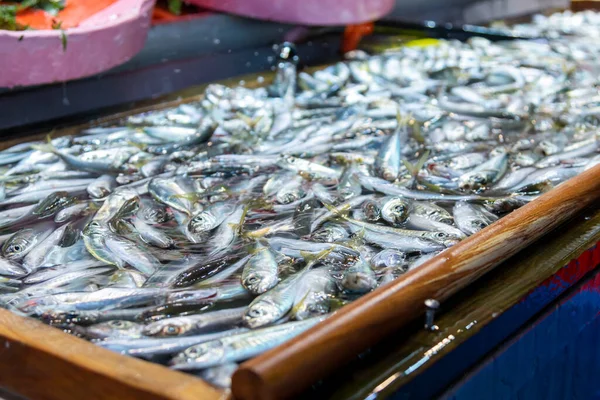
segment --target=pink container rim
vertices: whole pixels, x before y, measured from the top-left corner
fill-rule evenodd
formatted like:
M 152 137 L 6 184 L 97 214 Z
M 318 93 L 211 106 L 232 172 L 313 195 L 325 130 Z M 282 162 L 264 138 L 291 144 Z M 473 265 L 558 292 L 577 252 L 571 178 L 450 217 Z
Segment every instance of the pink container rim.
M 304 25 L 342 25 L 357 24 L 376 20 L 389 13 L 395 4 L 395 0 L 187 0 L 188 2 L 205 8 L 252 18 Z
M 119 0 L 108 7 L 88 18 L 78 26 L 64 31 L 56 30 L 22 31 L 0 31 L 0 57 L 3 61 L 0 73 L 0 87 L 27 86 L 66 81 L 96 74 L 107 70 L 128 60 L 142 48 L 151 22 L 152 10 L 155 0 Z

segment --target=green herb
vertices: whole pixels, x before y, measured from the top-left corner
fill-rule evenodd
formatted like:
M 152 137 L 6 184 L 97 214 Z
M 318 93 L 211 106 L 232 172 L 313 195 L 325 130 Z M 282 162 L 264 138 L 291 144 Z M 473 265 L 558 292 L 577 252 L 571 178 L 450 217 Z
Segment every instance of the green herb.
M 63 51 L 66 51 L 67 47 L 67 36 L 64 30 L 62 31 L 61 32 L 61 40 Z
M 28 26 L 20 24 L 15 20 L 18 12 L 31 8 L 37 8 L 45 11 L 52 15 L 55 15 L 64 8 L 64 0 L 16 0 L 17 5 L 0 5 L 0 30 L 6 30 L 19 31 L 28 29 Z
M 17 6 L 11 5 L 2 5 L 0 8 L 0 29 L 9 30 L 20 30 L 19 25 L 16 21 Z
M 170 12 L 176 15 L 180 15 L 181 13 L 182 5 L 182 1 L 180 0 L 168 0 L 168 8 Z

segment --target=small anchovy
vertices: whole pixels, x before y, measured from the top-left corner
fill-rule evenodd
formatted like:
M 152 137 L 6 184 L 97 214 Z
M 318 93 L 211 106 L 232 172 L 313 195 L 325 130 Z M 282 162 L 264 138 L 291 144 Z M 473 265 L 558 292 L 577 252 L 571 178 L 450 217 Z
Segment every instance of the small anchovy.
M 361 257 L 352 265 L 345 270 L 342 279 L 342 285 L 347 291 L 358 293 L 365 293 L 377 288 L 377 281 L 376 276 L 369 264 L 365 261 Z
M 92 198 L 101 198 L 105 197 L 113 191 L 117 185 L 116 179 L 111 175 L 103 175 L 98 178 L 89 184 L 87 191 Z
M 323 267 L 310 271 L 303 277 L 299 285 L 293 307 L 289 315 L 296 320 L 303 320 L 322 315 L 328 314 L 331 310 L 331 298 L 337 294 L 337 284 L 329 271 Z
M 82 311 L 89 310 L 105 310 L 155 304 L 160 303 L 165 301 L 167 295 L 159 289 L 140 289 L 104 288 L 93 292 L 76 292 L 52 294 L 33 298 L 18 305 L 17 308 L 27 312 L 46 309 Z
M 247 359 L 262 353 L 296 336 L 322 321 L 325 317 L 319 317 L 301 321 L 293 322 L 248 332 L 240 333 L 236 335 L 227 336 L 190 347 L 173 358 L 170 363 L 171 368 L 178 370 L 195 370 L 207 368 L 230 362 L 235 362 Z
M 16 232 L 7 240 L 3 243 L 1 250 L 3 257 L 11 261 L 18 261 L 22 259 L 37 245 L 45 240 L 53 231 L 54 223 L 48 222 L 34 226 L 31 228 L 24 228 Z
M 278 264 L 273 253 L 269 248 L 264 246 L 257 242 L 252 255 L 248 260 L 243 270 L 241 279 L 244 287 L 253 294 L 261 294 L 267 291 L 273 287 L 278 283 Z
M 294 299 L 300 286 L 298 285 L 310 269 L 332 250 L 326 250 L 314 256 L 305 255 L 308 257 L 305 267 L 299 272 L 290 276 L 268 291 L 258 296 L 254 300 L 248 307 L 245 314 L 244 319 L 247 325 L 252 328 L 256 328 L 262 326 L 272 323 L 280 319 L 291 310 L 294 304 Z
M 388 181 L 395 181 L 400 172 L 401 162 L 401 155 L 403 150 L 403 147 L 406 143 L 406 126 L 399 126 L 391 136 L 382 144 L 378 153 L 375 159 L 374 168 L 377 174 L 382 178 Z
M 465 202 L 457 202 L 453 208 L 454 218 L 458 227 L 468 235 L 471 235 L 486 227 L 499 218 L 481 206 L 467 203 Z
M 199 335 L 180 337 L 158 338 L 121 339 L 106 340 L 97 343 L 100 346 L 118 353 L 144 358 L 163 355 L 175 354 L 185 349 L 198 344 L 227 337 L 246 332 L 246 328 L 237 328 L 227 331 L 216 332 Z
M 84 330 L 86 338 L 101 340 L 137 339 L 144 337 L 142 331 L 144 327 L 143 325 L 131 321 L 123 320 L 113 320 L 111 321 L 103 322 L 89 326 Z
M 233 328 L 242 324 L 244 313 L 247 307 L 238 307 L 236 308 L 226 309 L 194 315 L 168 318 L 151 323 L 144 327 L 143 334 L 147 336 L 156 337 L 191 336 L 210 332 L 220 330 Z

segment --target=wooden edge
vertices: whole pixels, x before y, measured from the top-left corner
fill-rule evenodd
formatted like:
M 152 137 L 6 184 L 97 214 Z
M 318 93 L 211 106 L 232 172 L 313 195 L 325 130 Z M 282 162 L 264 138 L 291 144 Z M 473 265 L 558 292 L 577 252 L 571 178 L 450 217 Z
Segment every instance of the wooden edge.
M 289 342 L 243 364 L 233 376 L 232 389 L 235 398 L 241 400 L 267 399 L 280 400 L 301 392 L 317 381 L 333 372 L 336 367 L 349 361 L 423 312 L 425 299 L 433 298 L 443 301 L 499 264 L 600 198 L 600 166 L 597 166 L 564 183 L 523 207 L 510 214 L 387 285 L 346 306 L 326 320 Z
M 0 310 L 0 386 L 25 396 L 30 400 L 43 399 L 55 400 L 76 399 L 132 400 L 136 399 L 163 400 L 209 400 L 224 399 L 229 396 L 227 392 L 215 388 L 193 376 L 171 370 L 159 365 L 118 354 L 67 334 L 57 329 L 30 318 L 20 317 L 7 310 Z
M 596 11 L 600 9 L 600 1 L 596 0 L 572 0 L 571 3 L 570 8 L 571 10 L 576 12 L 590 10 Z

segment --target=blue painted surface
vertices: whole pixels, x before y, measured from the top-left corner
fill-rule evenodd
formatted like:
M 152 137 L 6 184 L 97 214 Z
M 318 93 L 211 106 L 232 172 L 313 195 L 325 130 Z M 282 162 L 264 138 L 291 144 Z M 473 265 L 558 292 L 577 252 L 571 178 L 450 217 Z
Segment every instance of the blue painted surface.
M 443 396 L 452 400 L 489 399 L 542 399 L 546 400 L 581 399 L 600 399 L 600 273 L 596 273 L 574 292 L 563 299 L 551 310 L 542 316 L 530 327 L 487 360 L 462 383 Z
M 560 270 L 548 281 L 536 288 L 520 302 L 516 304 L 487 325 L 477 334 L 466 341 L 405 385 L 389 398 L 394 399 L 428 399 L 438 395 L 446 388 L 461 378 L 466 371 L 472 368 L 499 345 L 520 329 L 538 313 L 555 301 L 568 289 L 578 282 L 582 276 L 590 267 L 574 263 L 566 266 Z M 506 399 L 513 398 L 536 399 L 550 399 L 554 397 L 528 397 L 532 392 L 524 392 L 516 397 L 511 392 L 514 385 L 524 385 L 521 381 L 513 385 L 510 379 L 499 378 L 504 372 L 519 371 L 519 376 L 512 379 L 534 379 L 542 367 L 534 364 L 546 359 L 551 355 L 534 358 L 535 354 L 550 352 L 547 348 L 555 339 L 543 342 L 533 337 L 523 338 L 523 348 L 529 349 L 530 353 L 519 352 L 515 357 L 504 359 L 488 369 L 481 369 L 468 385 L 469 389 L 468 393 L 454 399 L 484 399 L 491 398 Z M 561 337 L 572 341 L 574 332 L 561 330 Z M 536 331 L 539 337 L 548 338 L 542 331 Z M 575 321 L 563 321 L 563 325 L 580 323 Z M 595 310 L 600 312 L 600 297 Z M 568 396 L 556 398 L 565 399 L 573 398 Z M 553 377 L 549 370 L 547 377 Z M 584 320 L 584 316 L 574 312 Z M 529 390 L 525 385 L 522 390 Z

